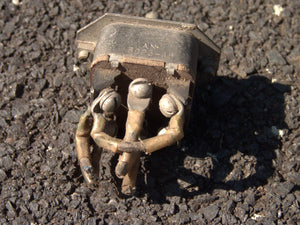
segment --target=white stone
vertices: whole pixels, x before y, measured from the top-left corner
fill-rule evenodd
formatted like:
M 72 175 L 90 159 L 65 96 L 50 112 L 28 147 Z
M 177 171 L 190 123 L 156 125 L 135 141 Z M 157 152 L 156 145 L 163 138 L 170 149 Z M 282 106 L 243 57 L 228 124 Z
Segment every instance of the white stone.
M 151 19 L 158 19 L 158 13 L 153 11 L 149 12 L 145 15 L 146 18 Z
M 274 5 L 273 7 L 274 13 L 276 16 L 280 16 L 280 15 L 283 10 L 282 6 L 280 5 Z
M 79 70 L 80 68 L 76 65 L 74 63 L 73 68 L 74 73 L 75 72 Z
M 271 70 L 268 68 L 266 68 L 266 72 L 270 74 L 272 74 Z
M 20 5 L 20 1 L 18 0 L 12 0 L 12 4 L 16 5 Z
M 282 138 L 283 137 L 285 133 L 283 129 L 282 131 L 281 128 L 278 132 L 280 137 Z
M 257 219 L 261 218 L 265 216 L 258 214 L 254 214 L 251 218 L 251 219 L 255 220 L 259 220 Z

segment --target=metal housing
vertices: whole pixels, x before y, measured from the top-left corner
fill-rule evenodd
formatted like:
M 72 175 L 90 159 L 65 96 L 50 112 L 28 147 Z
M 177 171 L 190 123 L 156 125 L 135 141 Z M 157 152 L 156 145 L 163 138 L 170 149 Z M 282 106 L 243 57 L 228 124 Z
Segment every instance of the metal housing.
M 186 115 L 188 118 L 194 90 L 196 84 L 210 79 L 215 76 L 219 60 L 220 50 L 205 34 L 198 29 L 196 25 L 184 23 L 113 14 L 106 14 L 78 31 L 76 43 L 79 57 L 86 57 L 89 55 L 92 60 L 90 80 L 92 90 L 96 97 L 103 88 L 110 86 L 116 87 L 121 96 L 127 96 L 129 83 L 133 80 L 140 77 L 148 79 L 154 86 L 152 99 L 153 103 L 148 112 L 151 122 L 150 129 L 155 133 L 157 129 L 168 121 L 159 113 L 158 104 L 159 98 L 168 91 L 179 97 L 186 104 Z M 119 111 L 118 123 L 124 125 L 122 121 L 126 119 L 126 110 L 123 108 L 123 113 Z M 126 107 L 126 98 L 122 98 L 122 105 Z

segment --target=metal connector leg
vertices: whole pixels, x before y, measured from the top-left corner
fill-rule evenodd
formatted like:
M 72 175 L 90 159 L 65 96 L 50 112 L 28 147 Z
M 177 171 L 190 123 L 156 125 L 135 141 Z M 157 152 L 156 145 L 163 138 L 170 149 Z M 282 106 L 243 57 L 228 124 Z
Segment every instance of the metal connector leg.
M 77 128 L 75 140 L 78 159 L 83 176 L 85 180 L 90 187 L 98 187 L 99 185 L 98 179 L 94 172 L 93 167 L 91 160 L 90 145 L 90 133 L 92 125 L 92 118 L 90 114 L 90 110 L 88 109 L 81 117 Z
M 142 130 L 145 117 L 145 112 L 148 107 L 150 103 L 152 92 L 152 85 L 146 79 L 142 78 L 137 79 L 133 80 L 129 86 L 129 91 L 127 100 L 128 108 L 129 108 L 128 115 L 126 123 L 126 131 L 125 136 L 123 140 L 129 142 L 137 142 Z M 135 190 L 137 175 L 140 163 L 140 158 L 141 152 L 135 151 L 131 153 L 124 152 L 119 158 L 119 162 L 116 167 L 116 175 L 122 178 L 123 176 L 122 189 L 122 194 L 132 195 Z
M 136 152 L 132 153 L 128 153 L 130 154 L 129 157 L 130 162 L 129 165 L 128 172 L 123 179 L 122 184 L 121 190 L 123 194 L 129 195 L 133 195 L 135 193 L 136 187 L 135 189 L 136 185 L 137 176 L 140 164 L 140 159 L 141 153 L 139 152 Z
M 134 193 L 137 175 L 140 163 L 140 158 L 141 152 L 136 152 L 128 153 L 124 152 L 119 158 L 119 162 L 116 168 L 116 174 L 123 176 L 122 189 L 122 193 L 130 195 Z M 126 126 L 126 133 L 124 139 L 126 141 L 137 141 L 143 126 L 144 119 L 145 113 L 138 111 L 129 111 Z
M 136 111 L 129 111 L 127 120 L 126 125 L 126 132 L 125 136 L 123 140 L 128 142 L 133 141 L 137 141 L 141 132 L 144 120 L 145 115 L 144 112 Z M 119 178 L 124 178 L 133 163 L 136 161 L 134 155 L 140 155 L 139 152 L 127 153 L 125 152 L 119 156 L 119 162 L 117 165 L 115 170 L 116 174 Z

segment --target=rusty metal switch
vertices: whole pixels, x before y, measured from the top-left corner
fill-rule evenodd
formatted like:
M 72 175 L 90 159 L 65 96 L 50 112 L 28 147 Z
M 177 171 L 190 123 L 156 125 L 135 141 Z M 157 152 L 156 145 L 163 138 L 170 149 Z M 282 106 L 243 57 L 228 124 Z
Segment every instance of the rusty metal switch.
M 106 14 L 78 31 L 76 42 L 79 60 L 90 60 L 90 83 L 93 97 L 91 106 L 81 118 L 76 135 L 77 154 L 84 177 L 88 184 L 92 186 L 98 186 L 97 168 L 93 168 L 93 160 L 100 160 L 92 157 L 90 151 L 90 138 L 94 140 L 94 151 L 98 151 L 100 155 L 103 148 L 120 154 L 118 163 L 116 167 L 116 175 L 123 179 L 122 192 L 129 195 L 134 194 L 137 175 L 141 152 L 150 153 L 162 149 L 175 143 L 183 138 L 185 124 L 189 116 L 195 86 L 201 83 L 211 79 L 215 76 L 219 62 L 220 50 L 207 36 L 198 29 L 196 25 L 183 23 L 113 14 Z

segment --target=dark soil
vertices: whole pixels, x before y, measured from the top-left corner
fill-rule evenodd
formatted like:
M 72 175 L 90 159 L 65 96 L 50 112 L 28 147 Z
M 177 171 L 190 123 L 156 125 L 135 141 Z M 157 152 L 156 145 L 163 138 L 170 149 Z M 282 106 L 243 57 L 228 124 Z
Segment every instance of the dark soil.
M 300 52 L 299 37 L 300 1 L 290 0 L 280 1 L 244 0 L 222 1 L 218 0 L 180 1 L 128 1 L 56 0 L 50 1 L 30 0 L 16 1 L 0 0 L 0 186 L 0 224 L 202 224 L 300 224 L 300 173 L 300 91 L 299 62 Z M 180 146 L 176 146 L 142 157 L 142 164 L 138 178 L 138 189 L 136 197 L 122 198 L 118 196 L 110 166 L 111 153 L 103 155 L 102 188 L 95 191 L 88 188 L 83 180 L 76 156 L 74 135 L 79 117 L 85 110 L 89 102 L 88 72 L 75 59 L 75 36 L 77 30 L 107 12 L 143 16 L 152 10 L 156 11 L 162 19 L 195 23 L 222 49 L 218 78 L 213 82 L 197 89 L 189 128 Z M 280 14 L 274 15 L 274 5 L 281 5 L 283 10 Z

